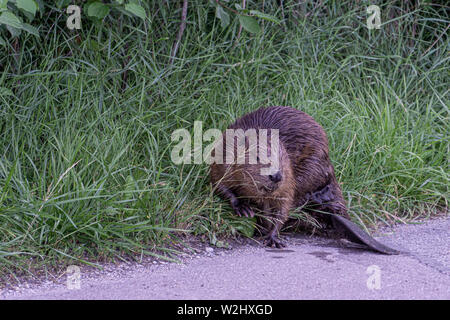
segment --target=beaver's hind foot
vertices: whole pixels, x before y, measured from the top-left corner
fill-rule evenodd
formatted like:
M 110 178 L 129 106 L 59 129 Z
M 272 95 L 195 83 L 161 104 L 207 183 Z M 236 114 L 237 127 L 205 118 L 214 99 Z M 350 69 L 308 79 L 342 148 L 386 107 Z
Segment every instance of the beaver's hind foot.
M 278 236 L 274 235 L 268 235 L 265 240 L 265 244 L 269 247 L 283 248 L 287 246 L 286 245 Z

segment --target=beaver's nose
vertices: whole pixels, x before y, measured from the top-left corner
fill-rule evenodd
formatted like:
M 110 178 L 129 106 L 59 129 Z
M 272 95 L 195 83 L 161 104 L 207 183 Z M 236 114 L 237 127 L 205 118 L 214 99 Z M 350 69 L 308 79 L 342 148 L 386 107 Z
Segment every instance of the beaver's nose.
M 274 182 L 276 183 L 280 181 L 281 181 L 282 177 L 281 172 L 278 171 L 278 172 L 272 175 L 269 175 L 269 179 Z

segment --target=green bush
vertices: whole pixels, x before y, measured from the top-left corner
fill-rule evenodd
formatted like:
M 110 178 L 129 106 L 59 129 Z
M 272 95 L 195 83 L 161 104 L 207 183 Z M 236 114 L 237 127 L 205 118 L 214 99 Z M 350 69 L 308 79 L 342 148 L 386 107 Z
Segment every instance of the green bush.
M 83 11 L 86 17 L 93 22 L 99 22 L 109 15 L 114 12 L 133 17 L 138 17 L 143 20 L 148 18 L 147 12 L 138 0 L 113 0 L 108 3 L 97 0 L 82 1 L 62 0 L 57 1 L 31 0 L 0 0 L 0 45 L 6 45 L 5 34 L 5 30 L 9 31 L 9 38 L 16 38 L 23 32 L 21 31 L 40 37 L 39 28 L 40 19 L 36 16 L 39 12 L 41 17 L 49 12 L 47 11 L 55 11 L 61 13 L 71 4 L 83 4 Z M 221 20 L 221 26 L 224 28 L 230 24 L 230 14 L 234 14 L 238 17 L 240 25 L 246 30 L 253 33 L 261 32 L 261 29 L 255 17 L 279 23 L 280 21 L 275 17 L 271 15 L 265 14 L 257 10 L 253 10 L 245 9 L 235 2 L 234 7 L 228 6 L 229 0 L 222 0 L 228 4 L 226 5 L 219 1 L 210 0 L 210 5 L 214 6 L 216 11 L 216 17 Z M 157 1 L 161 6 L 163 1 Z
M 63 12 L 71 4 L 75 1 L 67 0 L 52 1 L 34 0 L 0 0 L 0 45 L 6 45 L 6 40 L 1 36 L 5 34 L 4 30 L 9 31 L 10 38 L 15 38 L 19 36 L 22 31 L 39 37 L 39 18 L 36 16 L 39 11 L 41 17 L 49 11 L 54 11 Z M 133 0 L 126 1 L 122 0 L 116 0 L 111 3 L 106 3 L 96 0 L 90 0 L 84 4 L 83 11 L 87 13 L 87 17 L 93 20 L 101 20 L 107 16 L 111 10 L 116 11 L 131 16 L 135 16 L 144 20 L 148 17 L 145 10 L 139 3 L 139 1 Z M 30 24 L 34 22 L 35 26 Z

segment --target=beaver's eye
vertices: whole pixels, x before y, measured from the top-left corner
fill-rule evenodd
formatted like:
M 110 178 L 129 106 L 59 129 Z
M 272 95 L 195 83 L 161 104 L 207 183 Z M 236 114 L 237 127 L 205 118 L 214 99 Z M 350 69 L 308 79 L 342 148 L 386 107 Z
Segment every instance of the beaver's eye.
M 260 159 L 258 155 L 256 159 L 259 164 L 260 160 Z

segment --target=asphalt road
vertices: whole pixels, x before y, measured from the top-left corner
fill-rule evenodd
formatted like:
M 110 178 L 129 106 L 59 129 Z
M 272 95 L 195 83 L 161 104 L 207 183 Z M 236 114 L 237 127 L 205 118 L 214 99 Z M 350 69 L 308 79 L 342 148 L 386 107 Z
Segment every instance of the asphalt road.
M 183 264 L 133 265 L 119 271 L 113 270 L 99 274 L 81 272 L 79 280 L 69 284 L 75 289 L 68 289 L 66 282 L 58 284 L 45 284 L 35 287 L 0 293 L 1 299 L 450 299 L 450 271 L 449 267 L 450 255 L 450 217 L 427 221 L 418 225 L 403 225 L 395 228 L 393 232 L 376 237 L 383 243 L 411 253 L 393 256 L 387 256 L 356 249 L 342 248 L 331 240 L 299 235 L 288 238 L 288 247 L 283 250 L 268 249 L 260 246 L 245 246 L 226 251 L 210 248 L 191 258 L 186 258 Z M 76 289 L 78 282 L 81 288 Z

